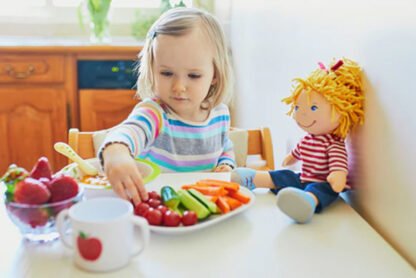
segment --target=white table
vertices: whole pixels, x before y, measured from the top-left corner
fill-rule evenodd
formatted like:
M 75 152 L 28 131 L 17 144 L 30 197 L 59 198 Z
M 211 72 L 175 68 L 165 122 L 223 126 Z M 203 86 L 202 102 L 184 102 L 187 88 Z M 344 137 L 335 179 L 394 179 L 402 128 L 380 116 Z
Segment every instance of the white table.
M 71 254 L 59 241 L 44 245 L 33 245 L 21 240 L 20 235 L 7 216 L 3 205 L 0 210 L 0 277 L 78 277 L 249 277 L 398 277 L 402 278 L 416 277 L 416 271 L 395 251 L 350 207 L 341 199 L 321 214 L 315 215 L 311 223 L 303 225 L 295 224 L 275 207 L 275 196 L 267 191 L 256 191 L 256 203 L 246 211 L 217 225 L 188 234 L 173 236 L 152 234 L 149 248 L 140 256 L 132 260 L 128 266 L 118 271 L 102 274 L 84 272 L 73 265 Z

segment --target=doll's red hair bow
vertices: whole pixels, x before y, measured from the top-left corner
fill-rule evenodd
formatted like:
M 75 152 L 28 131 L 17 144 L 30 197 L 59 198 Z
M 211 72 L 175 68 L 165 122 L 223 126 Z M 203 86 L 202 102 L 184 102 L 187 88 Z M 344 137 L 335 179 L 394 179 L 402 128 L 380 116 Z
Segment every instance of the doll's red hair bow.
M 341 60 L 337 60 L 339 61 L 330 68 L 331 71 L 335 71 L 340 68 L 343 64 L 344 62 Z M 322 62 L 318 62 L 318 64 L 320 68 L 321 69 L 327 72 L 328 72 L 328 71 L 325 66 Z

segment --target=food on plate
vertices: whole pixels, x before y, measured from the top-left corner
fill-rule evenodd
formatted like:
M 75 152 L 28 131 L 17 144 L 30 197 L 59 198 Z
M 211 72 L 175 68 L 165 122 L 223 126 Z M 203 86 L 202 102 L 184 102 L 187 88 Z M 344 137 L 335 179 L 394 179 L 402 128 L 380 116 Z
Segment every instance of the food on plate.
M 182 224 L 185 226 L 190 226 L 196 224 L 198 221 L 196 213 L 192 211 L 186 211 L 183 213 L 182 220 Z
M 98 174 L 93 176 L 89 175 L 86 175 L 82 177 L 80 181 L 85 184 L 96 186 L 110 187 L 111 185 L 107 177 L 103 174 Z
M 242 205 L 250 202 L 250 197 L 240 192 L 240 184 L 233 182 L 211 179 L 203 179 L 193 184 L 183 185 L 181 189 L 191 190 L 195 190 L 199 192 L 211 201 L 216 204 L 222 214 L 227 213 L 238 208 Z
M 148 195 L 150 199 L 156 199 L 161 200 L 161 196 L 155 191 L 152 191 L 148 192 Z
M 151 198 L 147 200 L 147 203 L 151 206 L 149 207 L 156 208 L 163 203 L 161 201 L 160 199 L 155 199 Z
M 181 185 L 181 189 L 177 190 L 170 186 L 163 186 L 160 190 L 160 194 L 155 191 L 149 192 L 149 199 L 138 204 L 135 208 L 135 214 L 146 218 L 150 225 L 168 227 L 189 226 L 197 224 L 200 221 L 209 221 L 211 215 L 221 215 L 237 209 L 242 206 L 250 202 L 251 198 L 241 192 L 239 184 L 231 182 L 211 179 L 204 179 L 192 184 Z
M 207 207 L 206 207 L 186 190 L 178 190 L 177 192 L 179 196 L 181 203 L 188 209 L 195 212 L 196 213 L 199 220 L 204 219 L 210 215 L 211 214 Z
M 145 217 L 150 207 L 150 205 L 148 203 L 142 202 L 135 206 L 134 210 L 134 214 L 135 214 L 139 216 Z
M 194 189 L 189 189 L 188 192 L 201 203 L 212 213 L 218 213 L 218 208 L 216 204 L 208 199 L 208 198 L 198 191 Z
M 175 191 L 171 186 L 163 186 L 161 189 L 161 197 L 164 205 L 170 209 L 176 211 L 177 211 L 178 207 L 180 203 L 180 199 L 178 195 Z
M 176 212 L 171 210 L 167 210 L 163 215 L 163 225 L 165 226 L 172 227 L 176 227 L 180 225 L 182 217 Z
M 158 226 L 162 224 L 163 216 L 162 212 L 159 210 L 155 208 L 150 207 L 146 213 L 146 215 L 145 217 L 150 225 L 154 225 Z

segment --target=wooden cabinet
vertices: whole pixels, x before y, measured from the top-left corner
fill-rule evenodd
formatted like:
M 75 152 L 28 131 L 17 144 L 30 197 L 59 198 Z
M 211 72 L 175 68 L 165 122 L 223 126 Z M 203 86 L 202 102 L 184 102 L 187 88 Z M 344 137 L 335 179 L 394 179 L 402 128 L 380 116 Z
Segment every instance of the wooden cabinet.
M 95 130 L 108 128 L 119 123 L 127 116 L 138 100 L 133 98 L 135 91 L 131 90 L 78 90 L 77 69 L 77 62 L 81 60 L 136 60 L 141 46 L 120 46 L 116 45 L 98 46 L 65 46 L 60 43 L 56 46 L 2 46 L 0 41 L 0 176 L 13 163 L 30 170 L 40 156 L 47 156 L 55 172 L 67 164 L 67 160 L 53 149 L 54 143 L 60 141 L 67 142 L 68 138 L 67 133 L 70 127 L 75 127 L 84 130 Z
M 127 117 L 139 100 L 135 96 L 135 90 L 107 90 L 101 89 L 99 90 L 79 90 L 80 108 L 80 127 L 82 131 L 92 131 L 110 128 L 118 124 Z
M 34 87 L 36 88 L 0 88 L 0 132 L 1 136 L 0 153 L 0 167 L 2 174 L 12 162 L 29 170 L 29 172 L 39 157 L 46 156 L 50 160 L 51 164 L 58 167 L 64 165 L 66 160 L 60 155 L 53 150 L 53 143 L 60 141 L 66 141 L 67 119 L 65 94 L 63 90 L 58 88 Z
M 3 173 L 12 162 L 30 170 L 40 156 L 47 156 L 52 165 L 58 168 L 64 165 L 65 159 L 53 151 L 53 143 L 59 141 L 65 141 L 68 127 L 68 116 L 66 96 L 66 81 L 64 77 L 66 68 L 65 63 L 65 57 L 57 55 L 41 54 L 43 55 L 21 53 L 20 55 L 14 54 L 0 54 L 0 132 L 1 136 L 0 153 L 0 172 Z

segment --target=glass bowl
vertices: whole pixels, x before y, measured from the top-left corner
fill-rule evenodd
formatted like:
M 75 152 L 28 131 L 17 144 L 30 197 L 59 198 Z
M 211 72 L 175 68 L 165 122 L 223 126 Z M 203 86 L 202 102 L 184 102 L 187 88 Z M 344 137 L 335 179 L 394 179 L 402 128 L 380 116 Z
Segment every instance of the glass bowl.
M 59 235 L 56 229 L 55 220 L 59 212 L 82 200 L 84 195 L 83 189 L 80 187 L 78 194 L 71 198 L 62 201 L 37 205 L 31 205 L 12 202 L 5 202 L 6 210 L 9 217 L 13 223 L 17 226 L 23 237 L 23 238 L 32 242 L 48 242 L 57 239 Z

